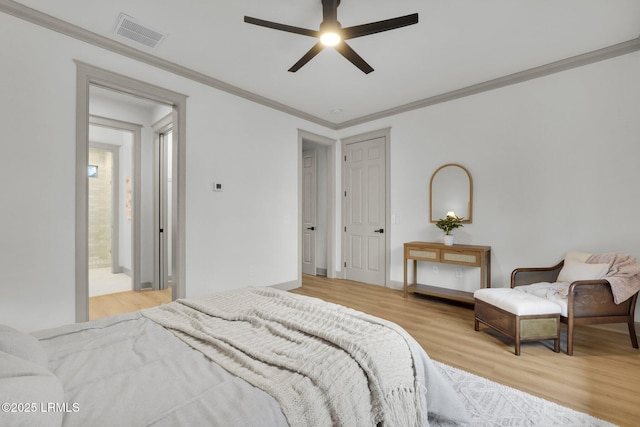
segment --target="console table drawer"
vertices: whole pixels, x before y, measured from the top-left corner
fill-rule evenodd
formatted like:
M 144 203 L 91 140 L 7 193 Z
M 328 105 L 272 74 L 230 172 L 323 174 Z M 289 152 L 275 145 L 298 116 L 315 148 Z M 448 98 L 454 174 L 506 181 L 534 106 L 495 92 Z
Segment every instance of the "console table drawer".
M 443 250 L 442 255 L 441 262 L 450 262 L 458 264 L 465 264 L 475 266 L 480 266 L 480 258 L 478 252 L 470 251 L 457 251 Z
M 440 250 L 436 249 L 409 249 L 408 254 L 408 258 L 413 259 L 429 261 L 437 262 L 440 261 Z

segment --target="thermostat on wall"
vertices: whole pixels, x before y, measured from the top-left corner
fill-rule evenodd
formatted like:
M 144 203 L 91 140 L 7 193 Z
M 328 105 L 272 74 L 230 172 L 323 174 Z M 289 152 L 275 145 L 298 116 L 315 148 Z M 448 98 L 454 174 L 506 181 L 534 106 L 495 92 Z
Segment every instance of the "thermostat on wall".
M 213 182 L 211 186 L 212 191 L 216 192 L 220 192 L 223 191 L 223 187 L 221 183 L 219 183 Z

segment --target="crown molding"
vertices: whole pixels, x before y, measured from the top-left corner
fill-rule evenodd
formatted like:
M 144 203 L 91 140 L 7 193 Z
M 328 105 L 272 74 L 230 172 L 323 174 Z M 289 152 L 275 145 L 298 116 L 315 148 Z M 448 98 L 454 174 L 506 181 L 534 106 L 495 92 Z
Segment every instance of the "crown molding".
M 217 79 L 180 65 L 163 59 L 80 27 L 18 3 L 12 0 L 0 0 L 0 11 L 21 19 L 73 38 L 110 51 L 208 86 L 280 111 L 329 128 L 335 129 L 335 124 L 286 105 L 229 84 Z
M 194 81 L 325 127 L 334 130 L 340 130 L 368 122 L 446 102 L 530 80 L 635 52 L 640 51 L 640 37 L 624 42 L 508 75 L 399 106 L 339 123 L 334 123 L 240 88 L 183 66 L 163 59 L 54 17 L 23 5 L 12 0 L 0 0 L 0 11 L 13 16 L 62 34 L 155 67 Z
M 531 80 L 590 64 L 635 52 L 640 51 L 640 36 L 638 38 L 568 58 L 508 75 L 427 98 L 344 122 L 338 124 L 337 128 L 342 129 L 371 121 L 457 99 Z

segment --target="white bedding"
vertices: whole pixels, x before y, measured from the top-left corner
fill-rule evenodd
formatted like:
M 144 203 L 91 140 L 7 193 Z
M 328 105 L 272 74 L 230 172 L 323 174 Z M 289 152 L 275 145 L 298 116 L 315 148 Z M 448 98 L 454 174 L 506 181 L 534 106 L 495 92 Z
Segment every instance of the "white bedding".
M 284 426 L 288 424 L 280 405 L 272 396 L 227 371 L 187 344 L 163 327 L 137 312 L 100 320 L 33 333 L 48 354 L 48 368 L 60 381 L 64 390 L 64 401 L 69 409 L 63 413 L 63 426 L 225 426 Z M 409 336 L 408 343 L 414 361 L 421 402 L 431 420 L 448 420 L 456 423 L 468 420 L 466 410 L 458 396 L 417 343 Z M 422 425 L 429 423 L 425 417 Z
M 201 354 L 185 344 L 169 331 L 136 312 L 100 320 L 34 333 L 49 354 L 49 369 L 63 382 L 65 402 L 77 404 L 78 411 L 65 413 L 62 425 L 66 427 L 139 426 L 287 426 L 286 421 L 276 401 L 269 395 L 227 372 Z
M 416 379 L 414 363 L 406 332 L 390 322 L 334 304 L 270 288 L 247 288 L 189 300 L 181 300 L 143 311 L 143 315 L 169 329 L 191 346 L 209 357 L 228 371 L 239 376 L 275 397 L 290 425 L 397 425 L 409 427 L 422 425 L 419 383 Z

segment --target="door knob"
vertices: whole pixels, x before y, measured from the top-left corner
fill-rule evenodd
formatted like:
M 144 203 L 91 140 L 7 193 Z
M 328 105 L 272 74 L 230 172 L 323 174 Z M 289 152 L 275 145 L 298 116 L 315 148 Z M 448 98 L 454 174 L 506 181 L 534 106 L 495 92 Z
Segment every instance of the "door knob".
M 380 228 L 382 229 L 374 230 L 375 233 L 382 233 L 380 234 L 384 233 L 384 229 Z
M 314 226 L 310 227 L 308 227 L 307 230 L 314 230 L 317 228 Z

